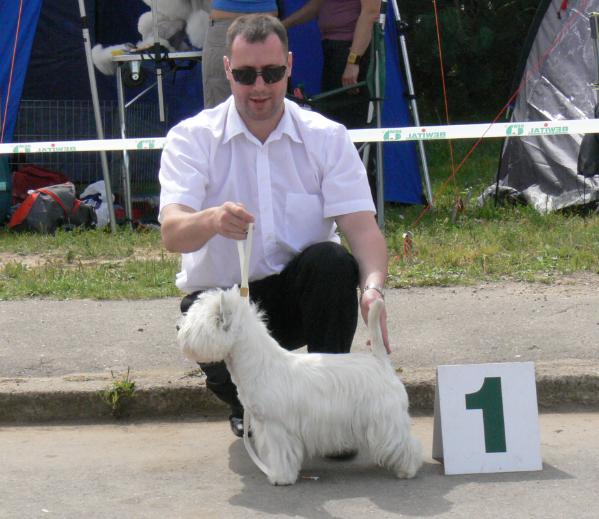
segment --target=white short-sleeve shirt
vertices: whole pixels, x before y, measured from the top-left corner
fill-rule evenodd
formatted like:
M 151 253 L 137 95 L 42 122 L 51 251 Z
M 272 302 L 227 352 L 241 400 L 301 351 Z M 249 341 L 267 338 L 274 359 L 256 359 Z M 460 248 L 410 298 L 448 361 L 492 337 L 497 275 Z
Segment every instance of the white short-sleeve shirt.
M 198 211 L 220 205 L 227 201 L 242 203 L 255 218 L 254 236 L 250 264 L 250 281 L 257 280 L 280 272 L 291 259 L 309 245 L 324 241 L 339 242 L 334 217 L 360 211 L 375 212 L 365 169 L 346 129 L 341 125 L 329 120 L 317 113 L 302 109 L 291 101 L 285 100 L 284 114 L 279 124 L 263 144 L 247 130 L 231 97 L 222 104 L 181 122 L 169 131 L 162 154 L 159 177 L 161 185 L 160 209 L 169 204 L 181 204 Z M 186 293 L 216 287 L 229 287 L 241 281 L 238 253 L 235 241 L 216 235 L 197 251 L 183 254 L 181 268 L 176 281 L 178 287 Z

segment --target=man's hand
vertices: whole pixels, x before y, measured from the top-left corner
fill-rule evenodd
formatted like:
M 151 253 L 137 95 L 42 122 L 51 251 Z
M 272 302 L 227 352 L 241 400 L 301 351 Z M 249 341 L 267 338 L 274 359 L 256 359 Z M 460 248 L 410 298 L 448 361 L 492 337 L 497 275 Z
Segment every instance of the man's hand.
M 236 240 L 242 240 L 246 237 L 249 224 L 255 221 L 254 216 L 248 212 L 241 203 L 226 202 L 222 205 L 197 211 L 190 207 L 179 204 L 169 204 L 162 208 L 161 215 L 161 232 L 164 245 L 171 252 L 189 253 L 200 249 L 214 236 L 218 234 Z
M 360 287 L 377 286 L 383 288 L 387 274 L 387 250 L 385 240 L 372 213 L 364 211 L 362 212 L 350 213 L 336 217 L 337 224 L 347 239 L 350 248 L 359 265 L 360 277 Z M 368 289 L 363 292 L 360 302 L 362 316 L 366 324 L 370 306 L 375 299 L 383 297 L 376 289 Z M 381 330 L 386 350 L 390 352 L 386 319 L 386 312 L 384 309 L 381 313 Z
M 236 240 L 241 240 L 246 239 L 249 225 L 255 220 L 254 216 L 247 211 L 242 203 L 226 202 L 224 204 L 216 208 L 213 216 L 215 229 L 216 233 L 228 238 Z
M 377 299 L 382 299 L 382 297 L 376 290 L 370 289 L 364 291 L 360 299 L 360 304 L 361 314 L 365 323 L 368 323 L 368 313 L 373 302 Z M 384 345 L 388 353 L 391 354 L 391 349 L 389 343 L 387 321 L 386 307 L 384 307 L 380 316 L 380 323 L 382 336 Z

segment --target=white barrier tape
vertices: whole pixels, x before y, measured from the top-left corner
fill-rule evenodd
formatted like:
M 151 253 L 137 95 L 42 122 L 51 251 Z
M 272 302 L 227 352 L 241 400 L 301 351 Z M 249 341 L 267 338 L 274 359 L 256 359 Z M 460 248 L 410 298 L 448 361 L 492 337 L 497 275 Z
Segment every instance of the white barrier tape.
M 599 133 L 599 119 L 583 119 L 577 120 L 543 121 L 517 123 L 513 122 L 505 123 L 491 123 L 442 126 L 366 129 L 350 130 L 349 132 L 354 142 L 398 142 L 403 141 L 465 139 L 520 137 L 556 135 Z
M 599 119 L 582 119 L 578 120 L 542 121 L 536 122 L 453 125 L 439 126 L 361 129 L 348 131 L 353 142 L 399 142 L 403 141 L 494 138 L 599 133 Z M 75 141 L 12 143 L 0 144 L 0 155 L 9 154 L 108 151 L 163 149 L 166 138 L 139 138 Z
M 129 139 L 115 139 L 93 140 L 68 141 L 46 142 L 12 143 L 0 144 L 0 155 L 5 154 L 49 153 L 78 152 L 111 151 L 158 149 L 163 149 L 166 138 L 131 138 Z

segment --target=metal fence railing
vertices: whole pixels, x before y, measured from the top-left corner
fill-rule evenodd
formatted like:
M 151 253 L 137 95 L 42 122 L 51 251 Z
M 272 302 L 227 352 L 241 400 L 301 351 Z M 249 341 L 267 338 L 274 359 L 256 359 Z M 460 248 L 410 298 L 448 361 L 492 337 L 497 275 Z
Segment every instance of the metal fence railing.
M 97 139 L 97 134 L 92 102 L 84 100 L 22 100 L 20 106 L 13 136 L 13 142 L 67 141 Z M 16 162 L 25 162 L 62 173 L 81 188 L 103 178 L 100 153 L 74 152 L 72 153 L 38 153 L 12 158 L 11 167 L 16 168 Z M 157 179 L 160 157 L 160 150 L 146 150 L 140 153 L 132 152 L 129 156 L 131 185 L 132 193 L 141 193 L 151 195 L 158 193 L 158 183 Z M 164 127 L 159 123 L 158 108 L 154 103 L 135 103 L 128 108 L 126 126 L 128 137 L 156 137 L 164 134 Z M 101 101 L 100 106 L 105 138 L 121 138 L 118 114 L 118 106 L 116 101 Z M 122 194 L 123 190 L 122 165 L 123 153 L 114 151 L 108 153 L 112 187 L 114 194 Z

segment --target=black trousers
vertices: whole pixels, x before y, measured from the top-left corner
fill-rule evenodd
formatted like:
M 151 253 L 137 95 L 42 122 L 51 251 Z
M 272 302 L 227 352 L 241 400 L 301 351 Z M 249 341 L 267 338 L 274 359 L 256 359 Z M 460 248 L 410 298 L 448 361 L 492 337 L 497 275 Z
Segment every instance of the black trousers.
M 361 87 L 358 93 L 341 93 L 322 100 L 322 104 L 314 107 L 321 113 L 331 119 L 345 125 L 349 129 L 366 127 L 370 96 L 367 87 Z M 323 57 L 323 67 L 321 83 L 322 93 L 343 87 L 341 80 L 346 64 L 352 42 L 343 40 L 330 40 L 326 39 L 322 41 Z M 370 46 L 364 53 L 361 60 L 358 81 L 363 81 L 367 75 L 370 58 Z
M 367 87 L 362 86 L 357 93 L 343 93 L 334 95 L 315 104 L 314 108 L 327 117 L 344 125 L 349 129 L 363 128 L 367 127 L 368 111 L 370 100 L 370 94 Z M 345 69 L 352 42 L 344 40 L 326 40 L 322 40 L 323 58 L 324 58 L 321 83 L 321 92 L 326 92 L 343 87 L 341 79 Z M 369 183 L 374 201 L 376 202 L 376 168 L 374 148 L 371 148 L 367 169 Z M 359 82 L 363 81 L 367 75 L 370 62 L 370 45 L 362 57 L 358 77 Z
M 291 350 L 307 345 L 308 352 L 337 353 L 346 353 L 350 350 L 357 324 L 358 310 L 357 288 L 359 280 L 359 271 L 356 259 L 343 247 L 333 242 L 324 242 L 309 246 L 292 260 L 281 273 L 249 283 L 250 298 L 266 313 L 269 332 L 283 348 Z M 233 415 L 242 416 L 243 410 L 234 385 L 224 362 L 199 364 L 206 375 L 206 386 L 219 398 L 231 406 Z M 185 313 L 201 292 L 195 292 L 184 297 L 181 303 L 181 312 Z

